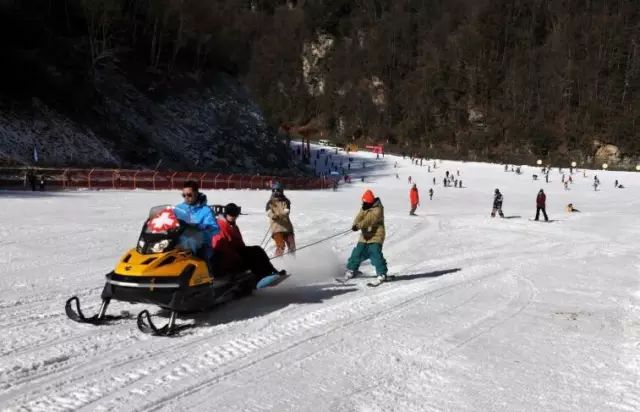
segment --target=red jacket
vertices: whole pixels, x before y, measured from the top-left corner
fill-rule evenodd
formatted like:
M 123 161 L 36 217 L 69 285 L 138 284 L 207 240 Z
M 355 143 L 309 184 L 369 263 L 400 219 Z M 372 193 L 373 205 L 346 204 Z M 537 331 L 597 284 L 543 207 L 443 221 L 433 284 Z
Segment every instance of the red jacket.
M 419 202 L 419 196 L 417 188 L 411 188 L 410 193 L 410 201 L 411 205 L 417 205 Z
M 536 201 L 537 207 L 545 207 L 546 199 L 546 195 L 543 193 L 539 193 L 537 196 Z
M 221 266 L 224 271 L 230 271 L 240 266 L 241 260 L 239 250 L 245 246 L 241 233 L 237 225 L 232 225 L 224 218 L 219 218 L 217 222 L 220 230 L 218 234 L 214 235 L 212 239 L 212 245 L 215 255 L 218 259 L 222 259 Z

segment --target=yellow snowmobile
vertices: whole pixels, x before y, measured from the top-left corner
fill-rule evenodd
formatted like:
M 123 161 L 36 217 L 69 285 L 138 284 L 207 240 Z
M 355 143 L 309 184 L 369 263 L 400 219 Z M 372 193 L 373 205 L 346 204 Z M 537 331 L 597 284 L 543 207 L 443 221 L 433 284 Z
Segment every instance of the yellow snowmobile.
M 218 304 L 240 297 L 250 295 L 256 286 L 256 279 L 252 273 L 247 271 L 240 273 L 213 276 L 207 262 L 182 246 L 201 237 L 200 231 L 177 219 L 171 206 L 158 206 L 151 209 L 149 216 L 142 228 L 136 248 L 127 251 L 117 264 L 114 270 L 106 275 L 106 282 L 101 295 L 102 303 L 98 314 L 86 318 L 80 308 L 79 298 L 75 296 L 68 299 L 65 306 L 66 315 L 74 321 L 96 325 L 103 324 L 128 317 L 124 315 L 116 316 L 105 314 L 111 299 L 133 303 L 145 303 L 157 305 L 170 311 L 169 322 L 160 328 L 153 324 L 149 310 L 142 310 L 137 316 L 137 323 L 140 330 L 145 333 L 168 336 L 193 325 L 177 325 L 176 320 L 179 313 L 206 311 Z

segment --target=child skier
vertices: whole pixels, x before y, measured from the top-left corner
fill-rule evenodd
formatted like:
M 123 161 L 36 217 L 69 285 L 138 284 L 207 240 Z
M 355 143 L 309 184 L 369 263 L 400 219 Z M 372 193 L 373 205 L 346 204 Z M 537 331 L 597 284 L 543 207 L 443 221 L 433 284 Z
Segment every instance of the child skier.
M 382 252 L 382 248 L 385 238 L 384 209 L 379 198 L 376 198 L 371 190 L 367 190 L 362 197 L 362 207 L 354 220 L 352 227 L 352 231 L 362 231 L 357 245 L 353 250 L 351 255 L 347 263 L 347 270 L 343 279 L 346 281 L 354 277 L 360 267 L 361 263 L 369 259 L 375 268 L 377 276 L 377 280 L 371 283 L 372 286 L 377 286 L 386 280 L 387 274 L 387 263 Z

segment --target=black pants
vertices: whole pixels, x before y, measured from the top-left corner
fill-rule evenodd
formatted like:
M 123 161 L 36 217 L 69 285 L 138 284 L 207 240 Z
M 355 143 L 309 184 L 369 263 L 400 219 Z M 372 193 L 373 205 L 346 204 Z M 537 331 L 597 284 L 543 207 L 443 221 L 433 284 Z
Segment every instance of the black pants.
M 549 220 L 547 215 L 546 212 L 546 208 L 544 207 L 537 207 L 536 215 L 535 220 L 539 220 L 539 215 L 541 210 L 545 219 L 545 221 L 547 221 Z
M 497 212 L 501 218 L 502 216 L 504 219 L 504 215 L 501 206 L 494 206 L 491 213 L 491 217 L 495 217 L 495 216 Z
M 270 275 L 277 271 L 271 263 L 269 258 L 265 251 L 259 246 L 247 246 L 240 250 L 240 255 L 242 259 L 242 265 L 241 270 L 250 270 L 255 276 L 257 280 L 259 280 L 266 276 Z

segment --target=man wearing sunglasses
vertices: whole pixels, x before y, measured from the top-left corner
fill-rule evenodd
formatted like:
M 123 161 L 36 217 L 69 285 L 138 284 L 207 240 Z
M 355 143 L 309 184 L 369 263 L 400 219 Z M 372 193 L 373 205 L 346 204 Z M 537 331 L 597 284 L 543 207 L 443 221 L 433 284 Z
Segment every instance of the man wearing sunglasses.
M 185 223 L 191 228 L 197 230 L 198 236 L 183 236 L 180 241 L 181 246 L 192 250 L 193 253 L 210 262 L 212 257 L 211 241 L 212 237 L 220 231 L 212 211 L 207 204 L 207 199 L 205 195 L 199 192 L 199 185 L 194 181 L 186 181 L 183 186 L 182 195 L 184 202 L 177 205 L 174 209 L 177 218 Z
M 214 252 L 214 264 L 216 272 L 227 273 L 236 273 L 246 270 L 250 270 L 254 275 L 256 279 L 256 284 L 261 280 L 263 280 L 260 284 L 264 286 L 274 286 L 286 277 L 286 270 L 278 271 L 271 263 L 269 258 L 264 250 L 259 246 L 246 246 L 239 228 L 236 223 L 237 219 L 242 209 L 234 203 L 230 203 L 225 206 L 222 217 L 218 219 L 218 225 L 221 231 L 212 238 L 212 245 Z

